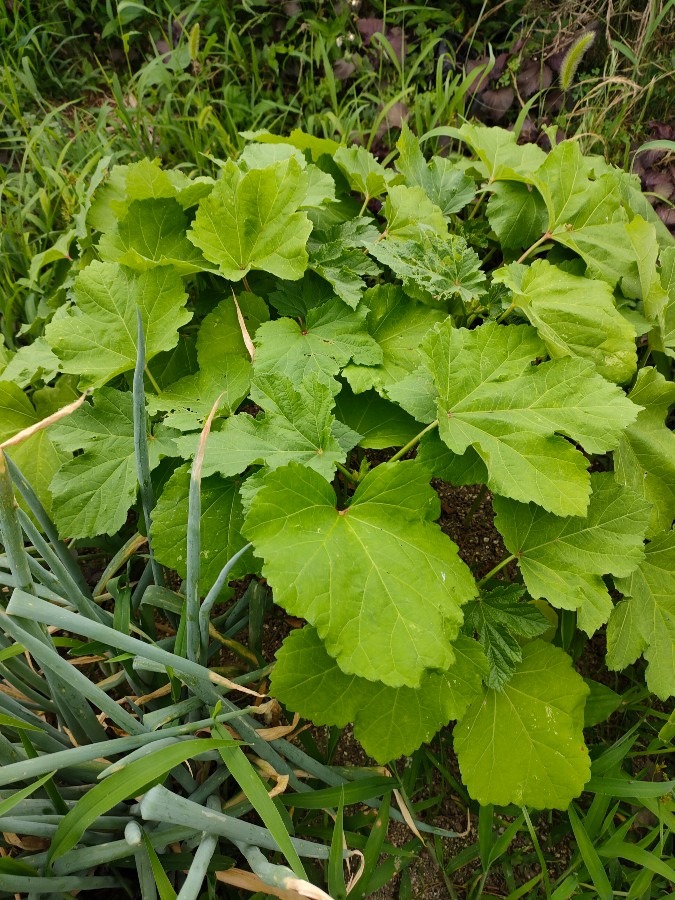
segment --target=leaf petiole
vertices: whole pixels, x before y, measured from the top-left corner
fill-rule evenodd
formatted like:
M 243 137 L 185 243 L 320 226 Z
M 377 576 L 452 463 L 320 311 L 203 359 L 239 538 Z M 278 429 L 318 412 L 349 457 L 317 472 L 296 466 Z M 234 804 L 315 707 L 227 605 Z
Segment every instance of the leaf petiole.
M 499 563 L 485 575 L 482 579 L 477 582 L 478 588 L 482 587 L 495 575 L 504 568 L 511 562 L 517 559 L 516 554 L 511 554 Z
M 390 459 L 389 462 L 394 462 L 399 460 L 402 458 L 419 443 L 423 436 L 438 426 L 438 419 L 436 419 L 415 436 Z
M 536 241 L 518 258 L 517 262 L 518 264 L 522 263 L 540 246 L 546 241 L 552 237 L 548 230 Z
M 144 370 L 146 375 L 157 395 L 161 396 L 162 390 L 153 376 L 149 369 L 147 365 L 145 365 Z
M 347 467 L 340 463 L 336 461 L 336 468 L 349 482 L 354 484 L 358 484 L 361 476 L 357 473 L 350 471 Z

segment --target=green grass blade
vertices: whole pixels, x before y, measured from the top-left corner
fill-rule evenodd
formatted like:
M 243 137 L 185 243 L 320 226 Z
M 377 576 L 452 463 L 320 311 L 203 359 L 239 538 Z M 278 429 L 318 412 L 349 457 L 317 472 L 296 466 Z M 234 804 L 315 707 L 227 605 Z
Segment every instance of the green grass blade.
M 7 456 L 8 468 L 14 485 L 35 518 L 44 534 L 73 581 L 86 596 L 89 590 L 88 586 L 74 558 L 64 543 L 59 538 L 55 527 L 39 499 L 15 462 Z
M 486 805 L 479 808 L 478 832 L 478 839 L 481 863 L 483 873 L 487 873 L 490 863 L 490 859 L 493 846 L 493 805 Z
M 156 852 L 145 833 L 143 831 L 143 841 L 149 858 L 152 871 L 160 900 L 176 900 L 176 893 L 167 876 L 163 868 Z
M 240 747 L 236 746 L 223 746 L 218 749 L 222 759 L 277 843 L 297 878 L 307 880 L 307 875 L 280 815 L 260 778 Z M 222 738 L 226 737 L 227 733 L 222 725 L 214 725 L 214 731 Z
M 613 900 L 613 891 L 597 852 L 574 808 L 570 805 L 568 812 L 570 822 L 579 851 L 595 888 L 598 893 L 599 900 Z
M 83 741 L 89 740 L 98 741 L 105 738 L 105 733 L 96 719 L 86 700 L 94 704 L 120 727 L 133 734 L 145 730 L 138 722 L 92 682 L 76 667 L 70 664 L 59 655 L 53 647 L 43 642 L 22 628 L 15 619 L 0 611 L 0 622 L 4 630 L 25 646 L 46 672 L 50 672 L 59 679 L 62 700 L 67 702 L 72 712 L 79 716 L 87 736 Z M 92 719 L 96 726 L 87 728 Z M 77 616 L 81 621 L 90 621 L 81 616 Z M 102 628 L 107 627 L 92 622 Z
M 0 801 L 0 817 L 4 816 L 18 804 L 33 793 L 52 778 L 55 772 L 49 772 L 32 784 L 16 792 L 10 797 Z
M 352 889 L 349 896 L 355 900 L 363 900 L 367 895 L 370 880 L 377 867 L 383 843 L 386 836 L 389 820 L 391 793 L 385 795 L 376 818 L 372 826 L 364 851 L 364 864 L 361 876 Z
M 671 883 L 675 883 L 675 862 L 670 859 L 670 865 L 657 855 L 635 845 L 624 842 L 612 843 L 600 848 L 598 852 L 600 856 L 612 859 L 622 859 L 632 862 L 641 867 L 647 869 L 664 878 Z
M 670 794 L 675 788 L 675 780 L 664 782 L 639 781 L 628 778 L 614 777 L 606 777 L 600 778 L 592 777 L 583 790 L 595 793 L 623 799 L 658 798 Z
M 178 796 L 162 786 L 157 785 L 149 790 L 142 799 L 140 804 L 141 814 L 145 820 L 180 825 L 193 829 L 198 832 L 207 831 L 235 842 L 278 852 L 280 848 L 268 830 L 260 826 L 247 823 L 221 812 L 214 812 L 191 800 Z M 291 838 L 292 842 L 299 855 L 317 859 L 328 859 L 330 850 L 322 845 L 298 838 Z
M 286 805 L 301 809 L 324 809 L 333 808 L 341 801 L 346 805 L 363 802 L 392 790 L 392 779 L 384 776 L 374 776 L 361 779 L 334 787 L 311 791 L 299 796 L 282 794 L 279 799 Z
M 219 748 L 222 744 L 221 740 L 203 738 L 190 740 L 164 748 L 149 757 L 138 760 L 93 787 L 65 816 L 55 835 L 48 853 L 48 860 L 50 864 L 75 847 L 92 822 L 120 802 L 143 792 L 151 782 L 162 777 L 177 765 L 205 751 Z
M 343 852 L 345 848 L 343 821 L 344 799 L 344 791 L 341 789 L 331 844 L 330 854 L 327 869 L 328 891 L 335 900 L 346 900 L 346 887 L 344 875 Z

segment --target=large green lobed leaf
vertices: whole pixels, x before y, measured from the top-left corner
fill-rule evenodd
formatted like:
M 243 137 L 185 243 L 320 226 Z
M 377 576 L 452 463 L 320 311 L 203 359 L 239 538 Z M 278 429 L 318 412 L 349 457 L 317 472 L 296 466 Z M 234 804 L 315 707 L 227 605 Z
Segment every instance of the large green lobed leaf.
M 414 461 L 381 464 L 364 477 L 346 509 L 337 509 L 334 491 L 321 475 L 295 463 L 269 473 L 252 503 L 242 532 L 254 543 L 254 552 L 263 559 L 263 574 L 274 591 L 275 601 L 292 614 L 302 617 L 315 626 L 330 655 L 335 658 L 343 671 L 395 687 L 418 687 L 426 669 L 448 669 L 455 659 L 451 643 L 456 638 L 462 619 L 460 607 L 477 593 L 472 575 L 458 556 L 455 544 L 433 523 L 440 513 L 438 497 L 428 484 L 429 473 Z
M 82 387 L 100 387 L 119 374 L 133 370 L 137 354 L 137 309 L 142 314 L 146 360 L 150 360 L 160 352 L 172 349 L 178 341 L 178 329 L 189 321 L 193 315 L 184 308 L 187 297 L 180 278 L 170 265 L 147 270 L 139 275 L 118 264 L 94 261 L 84 268 L 76 278 L 74 286 L 75 305 L 60 310 L 46 329 L 46 337 L 54 353 L 61 359 L 63 372 L 80 375 Z
M 647 545 L 644 559 L 638 568 L 627 578 L 617 582 L 617 587 L 628 599 L 621 601 L 612 612 L 607 631 L 607 662 L 611 669 L 622 669 L 634 662 L 643 653 L 648 663 L 646 675 L 648 688 L 663 700 L 675 694 L 675 531 L 671 530 L 658 535 Z
M 495 524 L 502 535 L 507 549 L 517 556 L 518 564 L 528 590 L 533 598 L 545 598 L 555 607 L 578 610 L 578 626 L 590 635 L 607 621 L 612 610 L 612 601 L 602 577 L 609 574 L 626 578 L 637 568 L 643 558 L 643 544 L 650 513 L 649 504 L 635 492 L 616 483 L 610 472 L 591 475 L 592 493 L 586 516 L 561 518 L 532 504 L 527 505 L 500 497 L 494 497 Z
M 636 418 L 639 408 L 626 399 L 622 391 L 595 373 L 591 363 L 580 359 L 567 358 L 531 365 L 544 350 L 534 330 L 526 326 L 500 326 L 489 322 L 471 331 L 454 328 L 449 321 L 433 330 L 421 347 L 438 392 L 437 410 L 440 437 L 454 453 L 461 454 L 472 446 L 487 466 L 488 485 L 493 492 L 525 502 L 532 501 L 557 515 L 584 515 L 591 491 L 586 458 L 565 438 L 571 438 L 590 453 L 601 453 L 616 447 L 622 430 Z
M 231 160 L 226 163 L 212 192 L 200 201 L 193 225 L 187 236 L 210 262 L 217 264 L 220 274 L 231 281 L 239 281 L 252 269 L 259 269 L 289 280 L 300 279 L 307 266 L 308 257 L 306 243 L 313 226 L 304 211 L 298 211 L 305 199 L 309 180 L 296 159 L 289 158 L 262 169 L 253 169 L 245 173 Z
M 634 375 L 637 364 L 635 329 L 616 308 L 612 291 L 606 282 L 570 274 L 544 260 L 535 260 L 530 267 L 514 264 L 495 273 L 495 279 L 507 285 L 513 293 L 513 304 L 523 312 L 544 342 L 551 358 L 577 357 L 591 361 L 600 375 L 613 382 L 624 383 Z
M 583 714 L 585 701 L 589 691 L 581 676 L 573 670 L 571 658 L 561 650 L 539 639 L 523 646 L 523 658 L 512 678 L 501 692 L 484 687 L 482 695 L 474 701 L 454 731 L 455 747 L 463 780 L 471 796 L 482 804 L 530 806 L 539 809 L 546 808 L 565 809 L 581 792 L 590 775 L 590 761 L 583 737 Z

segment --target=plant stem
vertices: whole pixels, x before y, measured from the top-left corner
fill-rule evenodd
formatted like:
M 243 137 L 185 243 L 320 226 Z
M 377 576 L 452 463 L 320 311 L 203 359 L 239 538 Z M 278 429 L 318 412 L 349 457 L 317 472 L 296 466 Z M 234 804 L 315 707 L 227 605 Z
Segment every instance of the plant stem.
M 511 305 L 496 319 L 496 323 L 499 324 L 512 312 L 516 305 L 515 303 L 511 303 Z
M 246 291 L 250 293 L 252 293 L 252 292 L 247 279 L 246 276 L 242 276 L 242 281 Z
M 144 371 L 153 388 L 158 395 L 162 395 L 162 391 L 160 387 L 150 371 L 147 365 L 144 366 Z
M 511 562 L 517 559 L 517 555 L 513 554 L 504 559 L 491 570 L 477 583 L 478 587 L 482 587 L 495 575 Z
M 360 210 L 358 216 L 361 217 L 367 208 L 368 204 L 369 203 L 371 198 L 367 195 L 366 194 L 364 201 Z
M 359 476 L 355 473 L 351 471 L 345 466 L 337 461 L 336 464 L 336 468 L 350 483 L 354 484 L 358 484 L 359 480 Z
M 436 419 L 413 438 L 393 456 L 391 458 L 388 462 L 394 462 L 399 460 L 403 457 L 420 442 L 423 436 L 438 426 L 438 419 Z
M 475 513 L 478 509 L 484 500 L 488 490 L 488 486 L 484 483 L 480 488 L 479 492 L 470 506 L 462 523 L 462 527 L 466 529 L 471 522 Z
M 525 261 L 531 253 L 535 251 L 540 245 L 551 238 L 551 235 L 547 230 L 543 235 L 528 248 L 521 256 L 517 261 L 518 265 L 519 264 Z

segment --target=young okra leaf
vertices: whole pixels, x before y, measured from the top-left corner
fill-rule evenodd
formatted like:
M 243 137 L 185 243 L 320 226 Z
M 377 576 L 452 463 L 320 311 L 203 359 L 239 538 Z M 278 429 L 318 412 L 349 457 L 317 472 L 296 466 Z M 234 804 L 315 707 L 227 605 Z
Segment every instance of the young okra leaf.
M 327 652 L 315 628 L 308 626 L 291 633 L 278 652 L 271 683 L 271 693 L 283 703 L 317 725 L 331 724 L 343 727 L 353 721 L 355 735 L 369 755 L 382 764 L 403 755 L 409 755 L 451 720 L 462 716 L 471 702 L 479 695 L 482 677 L 488 668 L 477 642 L 461 636 L 452 644 L 456 659 L 447 671 L 425 673 L 419 688 L 393 687 L 343 672 L 336 662 Z
M 429 230 L 443 236 L 447 236 L 448 231 L 446 222 L 439 207 L 429 199 L 422 187 L 409 187 L 405 185 L 397 185 L 389 188 L 383 211 L 387 223 L 386 232 L 388 238 L 402 240 L 415 240 L 421 230 Z
M 384 463 L 365 475 L 346 509 L 337 509 L 334 491 L 320 474 L 294 463 L 268 474 L 251 504 L 242 533 L 253 542 L 255 554 L 264 560 L 263 573 L 274 591 L 275 601 L 293 615 L 301 616 L 315 626 L 328 651 L 346 673 L 381 681 L 392 687 L 417 687 L 426 669 L 448 669 L 454 660 L 451 643 L 457 635 L 462 618 L 460 607 L 477 593 L 472 575 L 457 554 L 456 545 L 433 523 L 440 513 L 438 497 L 428 484 L 429 473 L 415 462 Z
M 119 222 L 115 230 L 103 235 L 98 244 L 99 254 L 104 261 L 115 262 L 140 272 L 159 266 L 172 265 L 180 275 L 188 275 L 210 268 L 199 250 L 187 238 L 188 219 L 180 203 L 175 199 L 152 199 L 132 202 L 124 219 Z
M 634 327 L 616 309 L 612 290 L 606 282 L 570 274 L 544 260 L 535 260 L 530 266 L 514 264 L 495 273 L 494 280 L 506 284 L 513 294 L 512 304 L 523 312 L 545 343 L 549 356 L 553 359 L 571 356 L 590 360 L 601 375 L 611 381 L 621 383 L 628 382 L 635 372 L 637 361 Z
M 407 296 L 401 287 L 396 285 L 379 285 L 365 292 L 363 299 L 363 307 L 369 310 L 367 323 L 368 331 L 382 349 L 382 360 L 380 364 L 367 366 L 353 362 L 344 368 L 343 374 L 356 394 L 374 388 L 381 392 L 416 369 L 420 362 L 420 355 L 417 348 L 433 325 L 446 319 L 445 313 L 416 302 Z
M 607 662 L 610 669 L 623 669 L 643 653 L 648 663 L 646 675 L 648 689 L 664 700 L 675 693 L 675 532 L 671 530 L 655 536 L 646 548 L 644 559 L 628 578 L 616 582 L 617 587 L 628 599 L 622 600 L 613 610 L 607 627 Z
M 334 161 L 347 180 L 351 189 L 364 195 L 366 202 L 386 192 L 389 184 L 397 177 L 395 172 L 382 166 L 370 152 L 359 146 L 345 147 L 341 145 L 333 155 Z
M 337 375 L 342 367 L 351 361 L 365 365 L 379 365 L 383 358 L 382 350 L 368 332 L 366 324 L 367 309 L 350 310 L 339 298 L 325 303 L 320 307 L 308 310 L 303 326 L 288 318 L 283 318 L 261 325 L 255 336 L 256 348 L 255 371 L 260 374 L 285 375 L 297 384 L 310 375 L 315 374 L 332 377 Z
M 675 384 L 668 382 L 656 369 L 647 367 L 640 370 L 633 388 L 627 397 L 642 408 L 635 421 L 622 432 L 618 445 L 613 455 L 616 479 L 619 483 L 628 486 L 647 500 L 652 506 L 650 522 L 647 538 L 669 528 L 675 516 L 675 435 L 664 423 L 668 410 L 675 402 Z
M 201 489 L 200 593 L 204 596 L 216 580 L 225 563 L 235 555 L 246 543 L 240 532 L 243 522 L 243 512 L 237 481 L 214 475 L 202 478 Z M 153 550 L 159 562 L 175 570 L 184 579 L 187 574 L 187 537 L 188 501 L 190 478 L 189 467 L 183 466 L 175 471 L 165 486 L 153 513 L 151 534 Z M 255 571 L 258 567 L 249 552 L 237 562 L 231 573 L 230 581 Z
M 363 248 L 379 238 L 379 232 L 368 219 L 357 218 L 323 232 L 317 232 L 312 235 L 308 244 L 309 257 L 308 268 L 320 276 L 331 285 L 336 295 L 345 303 L 353 309 L 357 308 L 366 286 L 362 276 L 376 276 L 381 272 L 377 264 L 363 252 Z
M 178 329 L 191 319 L 192 314 L 184 308 L 187 297 L 180 278 L 172 266 L 163 266 L 138 274 L 117 264 L 94 261 L 84 268 L 76 278 L 74 287 L 75 305 L 59 311 L 46 329 L 46 337 L 54 353 L 61 359 L 63 371 L 81 376 L 81 385 L 85 387 L 100 387 L 117 375 L 134 369 L 137 352 L 137 308 L 141 311 L 147 361 L 160 352 L 172 349 L 178 340 Z
M 527 326 L 501 326 L 489 322 L 474 330 L 456 329 L 448 321 L 429 334 L 422 347 L 439 395 L 437 405 L 440 437 L 453 452 L 460 454 L 472 446 L 487 465 L 489 488 L 496 493 L 525 502 L 532 501 L 558 515 L 584 515 L 591 489 L 586 458 L 561 435 L 574 439 L 588 452 L 604 452 L 617 446 L 621 430 L 634 421 L 639 410 L 623 393 L 594 372 L 592 364 L 582 359 L 565 358 L 532 366 L 531 361 L 541 353 L 535 331 Z
M 212 192 L 200 201 L 192 228 L 187 234 L 190 241 L 203 252 L 204 258 L 218 265 L 220 274 L 231 281 L 239 281 L 252 269 L 264 270 L 287 280 L 301 279 L 308 262 L 306 243 L 313 226 L 305 212 L 298 211 L 306 197 L 307 179 L 297 160 L 289 158 L 262 169 L 254 169 L 245 173 L 231 160 L 226 163 Z
M 369 252 L 381 263 L 389 267 L 402 281 L 404 289 L 410 296 L 435 307 L 445 309 L 453 298 L 458 297 L 463 304 L 471 303 L 484 294 L 485 274 L 481 271 L 479 258 L 462 237 L 454 235 L 443 237 L 434 232 L 420 229 L 415 239 L 397 240 L 384 240 L 369 247 Z
M 609 574 L 625 577 L 635 570 L 643 556 L 643 543 L 650 513 L 649 504 L 637 494 L 616 482 L 610 473 L 598 473 L 591 476 L 592 493 L 586 516 L 560 518 L 532 504 L 526 505 L 500 497 L 493 498 L 496 514 L 495 525 L 503 536 L 507 550 L 516 555 L 527 589 L 533 598 L 546 598 L 554 607 L 578 610 L 578 626 L 590 635 L 606 622 L 612 610 L 612 600 L 601 576 Z
M 589 689 L 580 675 L 573 670 L 570 657 L 561 650 L 539 639 L 523 646 L 523 657 L 511 679 L 501 691 L 484 688 L 481 696 L 475 700 L 454 730 L 454 743 L 463 781 L 472 797 L 482 804 L 507 805 L 511 803 L 538 808 L 566 809 L 572 799 L 580 794 L 590 775 L 590 761 L 583 737 L 583 709 Z
M 64 451 L 84 450 L 83 454 L 67 460 L 55 474 L 50 487 L 55 500 L 53 514 L 60 533 L 72 537 L 91 537 L 100 534 L 113 534 L 124 524 L 129 509 L 135 500 L 138 484 L 134 445 L 132 395 L 109 388 L 103 388 L 95 393 L 93 404 L 85 404 L 69 417 L 50 429 L 52 440 Z M 149 437 L 150 464 L 154 469 L 162 455 L 176 455 L 172 440 L 174 433 L 159 427 L 155 436 Z
M 498 127 L 487 128 L 482 126 L 466 123 L 455 132 L 457 137 L 469 145 L 482 164 L 482 174 L 485 174 L 490 182 L 503 180 L 530 183 L 532 173 L 538 169 L 547 158 L 546 153 L 538 146 L 532 143 L 518 144 L 515 133 Z
M 274 469 L 285 465 L 292 460 L 300 462 L 318 472 L 327 480 L 333 477 L 336 462 L 342 462 L 346 454 L 358 442 L 360 435 L 347 433 L 343 426 L 336 428 L 333 413 L 334 399 L 332 386 L 315 376 L 306 379 L 296 388 L 291 380 L 280 375 L 266 376 L 256 377 L 251 393 L 252 399 L 265 410 L 265 415 L 255 418 L 246 413 L 240 413 L 224 422 L 221 430 L 210 434 L 204 458 L 203 476 L 207 477 L 216 472 L 228 477 L 242 472 L 251 465 L 265 465 Z M 186 457 L 192 456 L 196 450 L 194 436 L 185 436 L 176 441 L 179 451 Z M 343 437 L 348 445 L 343 446 Z
M 420 186 L 432 202 L 440 208 L 445 218 L 449 219 L 451 215 L 461 211 L 475 196 L 474 181 L 445 157 L 433 157 L 430 163 L 427 163 L 420 149 L 418 140 L 403 121 L 399 139 L 396 145 L 400 155 L 396 161 L 396 167 L 404 178 L 407 186 Z
M 485 685 L 496 690 L 501 690 L 511 677 L 517 666 L 522 660 L 522 648 L 517 637 L 535 637 L 544 633 L 549 627 L 548 619 L 534 606 L 520 601 L 525 592 L 521 585 L 511 584 L 481 594 L 478 600 L 470 602 L 465 608 L 465 630 L 477 633 L 489 665 L 489 670 Z

